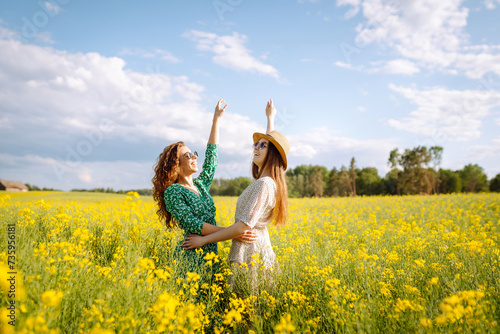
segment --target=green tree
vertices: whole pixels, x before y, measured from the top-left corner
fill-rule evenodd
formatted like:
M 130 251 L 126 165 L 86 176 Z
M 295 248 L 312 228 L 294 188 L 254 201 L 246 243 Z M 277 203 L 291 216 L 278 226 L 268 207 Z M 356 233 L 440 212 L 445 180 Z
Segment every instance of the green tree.
M 382 180 L 378 174 L 377 168 L 372 167 L 367 167 L 357 171 L 357 177 L 356 175 L 357 182 L 356 184 L 357 188 L 357 195 L 372 195 L 381 194 L 383 186 Z
M 339 196 L 339 190 L 340 172 L 334 167 L 329 173 L 327 179 L 327 183 L 325 193 L 328 196 L 335 196 L 335 197 Z
M 343 164 L 341 167 L 340 173 L 339 188 L 339 195 L 342 196 L 348 196 L 352 194 L 352 185 L 348 170 L 347 169 Z
M 352 196 L 356 196 L 356 174 L 355 159 L 353 156 L 350 163 L 350 172 L 351 190 L 351 194 Z
M 301 165 L 289 170 L 286 172 L 287 177 L 287 181 L 290 188 L 289 192 L 292 196 L 301 197 L 322 196 L 326 186 L 324 181 L 328 179 L 328 170 L 326 167 L 317 165 Z
M 396 195 L 400 195 L 399 182 L 398 178 L 399 176 L 399 171 L 397 168 L 393 168 L 395 169 L 390 170 L 383 179 L 382 181 L 383 187 L 383 193 L 385 194 Z
M 438 173 L 438 193 L 444 193 L 442 194 L 452 193 L 458 193 L 461 191 L 462 185 L 460 177 L 458 173 L 454 171 L 445 169 L 440 169 Z
M 226 188 L 222 191 L 222 195 L 225 196 L 240 196 L 243 191 L 250 185 L 252 181 L 249 178 L 245 177 L 240 177 L 233 179 L 229 180 L 229 181 Z
M 412 149 L 405 149 L 404 153 L 400 155 L 397 148 L 391 151 L 388 162 L 394 172 L 392 176 L 396 179 L 396 188 L 398 195 L 400 192 L 407 194 L 418 194 L 423 193 L 430 194 L 436 191 L 438 178 L 435 170 L 429 165 L 433 162 L 435 166 L 439 165 L 441 160 L 443 150 L 442 147 L 435 146 L 428 149 L 424 146 L 419 146 Z M 399 172 L 398 165 L 403 169 Z
M 397 147 L 390 152 L 388 163 L 391 169 L 388 181 L 388 189 L 390 194 L 395 194 L 400 195 L 400 183 L 399 176 L 400 172 L 398 168 L 400 161 L 401 156 Z
M 494 177 L 494 178 L 490 180 L 489 190 L 493 192 L 500 192 L 500 173 Z
M 483 168 L 476 164 L 468 164 L 461 170 L 459 172 L 460 177 L 462 181 L 462 190 L 466 192 L 477 192 L 486 191 L 488 187 L 487 186 L 487 176 L 484 172 Z
M 324 187 L 323 176 L 323 172 L 321 166 L 314 166 L 311 172 L 310 183 L 312 187 L 312 192 L 314 197 L 322 197 L 323 195 Z
M 24 184 L 27 186 L 29 191 L 39 191 L 41 190 L 38 186 L 34 185 L 30 185 L 29 183 Z

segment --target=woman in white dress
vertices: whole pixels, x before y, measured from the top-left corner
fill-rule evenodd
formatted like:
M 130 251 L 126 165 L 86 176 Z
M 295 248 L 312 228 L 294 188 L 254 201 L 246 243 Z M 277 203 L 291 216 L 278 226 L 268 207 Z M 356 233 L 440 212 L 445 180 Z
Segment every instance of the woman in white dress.
M 255 179 L 238 198 L 235 215 L 235 223 L 229 227 L 208 235 L 189 235 L 181 246 L 187 249 L 198 248 L 210 243 L 227 240 L 243 235 L 246 231 L 251 230 L 257 234 L 256 240 L 250 244 L 234 240 L 228 257 L 228 262 L 240 264 L 246 263 L 249 267 L 255 261 L 253 255 L 258 254 L 259 260 L 265 268 L 270 269 L 276 264 L 276 257 L 273 251 L 267 229 L 267 225 L 273 221 L 278 226 L 284 226 L 288 218 L 288 196 L 285 175 L 285 171 L 287 167 L 287 157 L 290 147 L 289 143 L 285 136 L 277 131 L 273 130 L 276 112 L 272 100 L 267 103 L 266 112 L 268 122 L 266 134 L 260 133 L 253 133 L 254 146 L 252 169 L 252 174 Z

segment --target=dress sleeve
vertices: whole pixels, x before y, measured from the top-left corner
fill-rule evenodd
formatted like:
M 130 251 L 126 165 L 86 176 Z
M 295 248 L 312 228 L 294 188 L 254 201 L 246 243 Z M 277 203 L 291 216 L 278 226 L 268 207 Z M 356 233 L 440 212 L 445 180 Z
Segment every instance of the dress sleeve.
M 270 200 L 270 191 L 269 186 L 266 182 L 262 181 L 255 181 L 251 186 L 249 197 L 247 202 L 243 203 L 243 207 L 241 211 L 241 215 L 239 216 L 239 220 L 243 222 L 250 227 L 253 228 L 257 223 L 264 213 L 268 207 Z
M 177 221 L 182 229 L 184 229 L 187 234 L 202 234 L 202 230 L 204 222 L 200 219 L 194 215 L 191 209 L 187 204 L 184 197 L 177 187 L 170 186 L 166 190 L 164 194 L 164 199 L 167 209 Z
M 218 162 L 218 145 L 212 144 L 207 144 L 207 147 L 205 155 L 205 159 L 203 164 L 202 171 L 197 179 L 202 186 L 208 191 L 209 190 L 214 177 L 215 172 Z

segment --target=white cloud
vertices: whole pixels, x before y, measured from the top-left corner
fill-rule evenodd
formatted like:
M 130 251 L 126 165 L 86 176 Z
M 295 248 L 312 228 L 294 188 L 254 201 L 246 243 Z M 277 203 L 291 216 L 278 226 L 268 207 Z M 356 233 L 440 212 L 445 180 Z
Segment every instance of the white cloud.
M 448 73 L 462 73 L 471 78 L 477 79 L 489 72 L 500 74 L 500 56 L 497 45 L 476 47 L 470 44 L 468 36 L 465 31 L 469 10 L 462 5 L 463 0 L 450 0 L 436 1 L 432 0 L 416 1 L 365 0 L 361 3 L 355 1 L 337 0 L 338 5 L 351 5 L 355 9 L 362 8 L 365 21 L 358 25 L 357 30 L 356 46 L 362 48 L 370 43 L 379 42 L 392 48 L 402 57 L 412 60 L 416 66 L 423 67 Z
M 16 180 L 33 185 L 64 190 L 70 190 L 76 188 L 89 188 L 111 187 L 116 190 L 125 189 L 135 189 L 148 187 L 151 185 L 152 169 L 154 162 L 139 162 L 126 160 L 114 161 L 84 161 L 72 168 L 68 167 L 65 161 L 50 158 L 46 158 L 36 155 L 28 155 L 20 156 L 0 153 L 0 159 L 2 162 L 0 165 L 3 175 L 7 175 L 9 179 Z
M 309 133 L 296 135 L 292 135 L 289 137 L 291 149 L 290 151 L 290 155 L 300 157 L 313 158 L 320 154 L 334 150 L 346 150 L 354 152 L 358 151 L 392 147 L 392 143 L 391 140 L 363 140 L 339 136 L 334 134 L 327 127 L 313 128 Z
M 484 5 L 485 3 L 486 8 L 490 10 L 495 9 L 497 4 L 500 4 L 500 0 L 484 0 Z
M 359 12 L 361 0 L 337 0 L 336 4 L 338 5 L 336 6 L 342 6 L 349 5 L 353 7 L 344 15 L 345 20 L 346 19 L 349 19 L 357 15 L 358 11 Z
M 53 2 L 46 1 L 45 4 L 46 8 L 51 11 L 55 14 L 57 14 L 63 11 L 63 9 L 59 6 Z
M 355 156 L 358 166 L 373 166 L 383 173 L 387 171 L 387 159 L 391 150 L 398 145 L 396 139 L 359 139 L 346 137 L 336 134 L 326 127 L 321 127 L 312 129 L 306 133 L 287 136 L 290 142 L 291 147 L 289 157 L 289 162 L 291 166 L 305 159 L 310 163 L 324 165 L 332 169 L 332 163 L 337 167 L 348 164 L 351 157 Z
M 491 143 L 486 145 L 473 145 L 467 149 L 469 153 L 468 156 L 471 159 L 475 161 L 484 159 L 490 157 L 500 157 L 500 136 L 495 137 L 497 138 L 492 139 Z
M 34 38 L 36 40 L 39 42 L 47 44 L 55 44 L 55 42 L 52 38 L 52 34 L 50 32 L 44 31 L 45 32 L 40 32 L 35 35 Z
M 129 151 L 128 146 L 155 143 L 166 145 L 174 141 L 183 140 L 190 146 L 205 147 L 210 130 L 213 108 L 217 101 L 205 104 L 204 87 L 183 76 L 174 76 L 163 74 L 160 68 L 145 68 L 143 73 L 124 69 L 126 61 L 117 57 L 106 57 L 96 53 L 72 53 L 51 48 L 25 44 L 9 38 L 12 34 L 4 33 L 0 43 L 0 84 L 3 88 L 0 92 L 0 104 L 2 108 L 0 116 L 0 141 L 16 142 L 15 148 L 8 145 L 2 146 L 1 153 L 24 157 L 25 162 L 31 161 L 25 157 L 35 154 L 51 161 L 53 166 L 56 160 L 73 172 L 65 174 L 64 182 L 75 185 L 85 181 L 96 184 L 106 176 L 94 166 L 100 166 L 113 175 L 112 167 L 120 165 L 98 160 L 128 160 L 139 152 Z M 240 160 L 249 150 L 252 133 L 261 127 L 247 117 L 235 113 L 229 108 L 221 120 L 220 139 L 220 153 L 228 160 Z M 72 159 L 69 150 L 78 153 L 78 157 Z M 101 152 L 111 146 L 114 150 Z M 8 172 L 17 176 L 15 169 Z M 151 161 L 148 166 L 148 174 L 152 165 Z M 30 172 L 36 174 L 34 167 Z M 53 177 L 55 172 L 50 169 Z
M 395 128 L 431 137 L 437 142 L 453 140 L 462 141 L 466 141 L 479 138 L 481 134 L 480 129 L 481 123 L 481 119 L 489 114 L 491 108 L 500 106 L 500 92 L 495 90 L 450 90 L 439 87 L 435 87 L 424 90 L 420 90 L 413 88 L 402 87 L 391 84 L 390 89 L 400 94 L 417 106 L 417 109 L 411 112 L 400 120 L 391 119 L 387 122 Z
M 252 151 L 249 146 L 247 149 L 247 159 L 241 159 L 237 162 L 225 163 L 219 163 L 216 170 L 214 178 L 230 179 L 242 176 L 246 176 L 247 177 L 252 178 L 251 170 L 252 158 Z
M 0 78 L 5 88 L 0 96 L 0 101 L 3 106 L 4 115 L 14 127 L 39 126 L 68 133 L 75 130 L 95 128 L 104 119 L 113 120 L 117 131 L 112 135 L 119 136 L 137 135 L 172 139 L 171 130 L 189 129 L 188 125 L 199 129 L 203 126 L 202 121 L 210 116 L 199 103 L 204 88 L 183 76 L 168 76 L 148 68 L 149 74 L 123 70 L 125 63 L 122 59 L 114 57 L 104 57 L 96 53 L 73 54 L 48 48 L 22 44 L 16 41 L 0 40 L 0 44 L 3 51 L 0 57 L 0 66 L 7 69 Z M 149 132 L 149 126 L 156 128 L 156 132 Z M 141 132 L 141 127 L 148 129 Z
M 0 129 L 13 129 L 13 128 L 10 121 L 7 117 L 4 116 L 0 118 Z
M 338 61 L 334 63 L 337 66 L 343 68 L 350 69 L 352 68 L 352 64 L 339 61 Z
M 373 71 L 378 72 L 393 74 L 402 74 L 411 75 L 420 72 L 419 68 L 412 62 L 408 60 L 404 59 L 398 59 L 392 60 L 387 62 L 384 66 Z
M 157 58 L 168 61 L 168 62 L 173 63 L 178 63 L 179 61 L 180 60 L 171 53 L 167 51 L 159 49 L 155 49 L 151 51 L 147 51 L 139 48 L 131 49 L 127 48 L 123 48 L 120 52 L 119 54 L 122 55 L 127 55 L 138 56 L 144 58 Z
M 335 62 L 334 64 L 339 67 L 347 69 L 352 69 L 358 71 L 365 71 L 371 74 L 375 73 L 398 74 L 412 75 L 421 71 L 413 62 L 406 59 L 397 59 L 389 61 L 384 64 L 384 62 L 371 62 L 372 67 L 367 69 L 362 65 L 354 66 L 350 63 L 347 63 L 340 61 Z
M 2 26 L 4 23 L 0 18 L 0 40 L 9 41 L 15 41 L 24 37 L 18 32 L 13 31 Z M 40 31 L 36 30 L 31 37 L 34 41 L 39 42 L 45 44 L 53 44 L 55 43 L 50 32 L 46 31 Z M 10 46 L 13 47 L 13 45 Z
M 214 52 L 215 54 L 211 60 L 218 65 L 239 71 L 243 71 L 256 72 L 260 74 L 269 76 L 279 79 L 279 73 L 273 66 L 266 64 L 251 55 L 251 51 L 247 49 L 244 44 L 248 38 L 244 35 L 234 32 L 232 35 L 220 36 L 216 34 L 202 31 L 192 30 L 183 34 L 183 37 L 187 38 L 196 43 L 197 50 Z

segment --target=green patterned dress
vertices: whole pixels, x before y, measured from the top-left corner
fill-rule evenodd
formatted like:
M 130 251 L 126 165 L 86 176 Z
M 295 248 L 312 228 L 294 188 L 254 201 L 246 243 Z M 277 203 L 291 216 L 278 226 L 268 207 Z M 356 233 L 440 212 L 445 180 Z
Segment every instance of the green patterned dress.
M 218 162 L 217 145 L 207 144 L 207 148 L 203 165 L 202 171 L 198 177 L 193 180 L 199 192 L 200 196 L 175 182 L 164 191 L 164 197 L 166 208 L 178 222 L 180 228 L 184 229 L 184 238 L 189 234 L 202 234 L 202 228 L 204 223 L 217 225 L 215 220 L 216 210 L 214 202 L 209 192 L 210 188 Z M 218 255 L 218 247 L 216 242 L 202 246 L 203 254 L 197 254 L 195 249 L 185 250 L 178 244 L 176 251 L 176 258 L 184 262 L 186 271 L 201 273 L 200 269 L 204 268 L 205 261 L 202 259 L 206 254 L 212 252 Z

